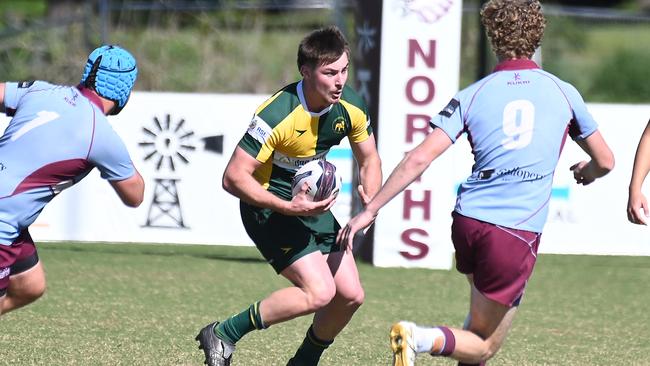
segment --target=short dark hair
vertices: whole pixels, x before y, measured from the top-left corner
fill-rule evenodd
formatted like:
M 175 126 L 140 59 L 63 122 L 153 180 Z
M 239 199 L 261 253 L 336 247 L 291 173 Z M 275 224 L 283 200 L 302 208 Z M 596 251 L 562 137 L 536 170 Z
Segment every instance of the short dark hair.
M 332 63 L 339 59 L 345 52 L 350 58 L 350 50 L 349 45 L 341 31 L 335 26 L 329 26 L 311 32 L 301 41 L 298 49 L 297 62 L 299 70 L 304 65 L 311 67 L 315 67 Z

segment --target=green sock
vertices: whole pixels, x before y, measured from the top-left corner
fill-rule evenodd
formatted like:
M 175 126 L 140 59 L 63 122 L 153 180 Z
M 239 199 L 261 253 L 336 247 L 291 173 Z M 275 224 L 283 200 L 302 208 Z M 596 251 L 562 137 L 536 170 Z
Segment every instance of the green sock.
M 232 344 L 234 344 L 242 338 L 246 334 L 255 329 L 265 329 L 266 327 L 263 323 L 259 309 L 260 302 L 258 302 L 253 304 L 247 309 L 238 314 L 237 314 L 218 324 L 214 331 L 217 336 Z
M 313 332 L 313 324 L 307 332 L 306 336 L 301 345 L 294 356 L 289 362 L 290 365 L 303 366 L 313 366 L 317 365 L 323 352 L 333 343 L 333 340 L 326 341 L 318 339 Z

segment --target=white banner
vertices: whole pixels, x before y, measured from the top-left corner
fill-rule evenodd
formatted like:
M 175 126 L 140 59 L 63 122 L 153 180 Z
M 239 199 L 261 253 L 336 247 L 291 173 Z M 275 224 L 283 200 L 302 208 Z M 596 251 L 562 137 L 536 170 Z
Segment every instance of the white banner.
M 81 182 L 54 198 L 31 227 L 30 231 L 35 240 L 63 240 L 117 242 L 139 242 L 238 245 L 253 245 L 241 223 L 238 200 L 223 190 L 221 184 L 222 174 L 233 151 L 246 130 L 255 110 L 268 96 L 264 95 L 231 95 L 134 92 L 128 106 L 117 116 L 109 117 L 109 121 L 124 141 L 137 168 L 146 181 L 145 200 L 139 208 L 133 209 L 124 206 L 108 183 L 100 178 L 96 169 Z M 343 188 L 332 211 L 344 224 L 350 217 L 352 153 L 346 138 L 341 145 L 331 150 L 328 159 L 335 164 L 343 179 Z M 1 132 L 9 121 L 6 117 L 0 124 Z
M 650 116 L 650 105 L 629 105 L 589 104 L 589 110 L 599 124 L 599 129 L 615 155 L 616 167 L 608 175 L 588 186 L 577 186 L 568 167 L 582 160 L 589 160 L 588 156 L 574 143 L 568 139 L 555 173 L 553 191 L 548 221 L 544 229 L 539 251 L 543 253 L 575 254 L 624 255 L 650 255 L 650 227 L 629 224 L 626 213 L 629 181 L 631 176 L 636 148 Z M 643 192 L 650 198 L 650 185 L 646 179 Z
M 423 1 L 385 0 L 383 10 L 381 70 L 379 114 L 378 146 L 385 178 L 402 158 L 404 153 L 418 144 L 429 131 L 428 121 L 430 115 L 443 108 L 458 89 L 462 2 L 458 0 L 435 0 Z M 453 192 L 455 182 L 449 172 L 453 169 L 451 153 L 440 159 L 416 182 L 383 209 L 377 219 L 374 238 L 373 263 L 378 266 L 394 266 L 440 268 L 450 268 L 452 263 L 452 251 L 447 233 L 450 222 L 450 213 L 454 200 Z

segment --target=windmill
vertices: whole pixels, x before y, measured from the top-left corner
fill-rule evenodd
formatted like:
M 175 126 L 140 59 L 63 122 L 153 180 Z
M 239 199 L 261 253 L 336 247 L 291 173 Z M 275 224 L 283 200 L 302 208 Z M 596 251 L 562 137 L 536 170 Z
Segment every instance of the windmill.
M 176 228 L 188 228 L 183 219 L 181 204 L 178 193 L 178 187 L 181 179 L 177 172 L 181 165 L 189 165 L 191 155 L 197 151 L 195 132 L 187 129 L 185 118 L 173 120 L 170 114 L 166 114 L 162 121 L 154 115 L 152 126 L 142 128 L 144 139 L 138 144 L 145 152 L 144 161 L 153 164 L 157 175 L 154 179 L 153 197 L 149 208 L 146 223 L 142 226 L 149 227 Z M 223 150 L 223 135 L 200 138 L 205 150 L 221 154 Z

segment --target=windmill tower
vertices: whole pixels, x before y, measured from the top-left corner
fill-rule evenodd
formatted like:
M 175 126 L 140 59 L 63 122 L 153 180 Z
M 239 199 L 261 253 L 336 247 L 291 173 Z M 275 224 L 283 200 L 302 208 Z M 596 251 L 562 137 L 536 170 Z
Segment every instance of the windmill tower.
M 176 122 L 172 122 L 171 116 L 167 113 L 162 124 L 157 116 L 153 118 L 153 124 L 151 128 L 143 127 L 144 140 L 138 144 L 147 151 L 143 160 L 154 164 L 156 173 L 154 184 L 153 195 L 144 227 L 179 228 L 184 229 L 188 228 L 183 220 L 181 205 L 178 193 L 178 185 L 181 180 L 177 173 L 177 166 L 181 164 L 185 165 L 189 163 L 189 154 L 196 150 L 193 140 L 194 132 L 184 129 L 185 119 L 181 119 Z

